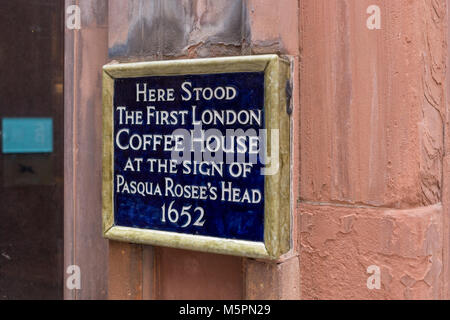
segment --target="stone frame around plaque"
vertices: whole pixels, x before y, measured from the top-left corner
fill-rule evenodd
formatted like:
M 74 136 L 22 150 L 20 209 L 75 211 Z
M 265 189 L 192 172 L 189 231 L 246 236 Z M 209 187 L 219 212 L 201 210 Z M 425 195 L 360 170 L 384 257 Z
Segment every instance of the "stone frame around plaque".
M 276 55 L 256 55 L 250 56 L 162 61 L 127 63 L 111 63 L 103 67 L 103 181 L 102 192 L 103 236 L 108 239 L 133 243 L 152 245 L 255 258 L 268 259 L 277 259 L 291 249 L 291 232 L 290 143 L 290 118 L 288 114 L 288 95 L 290 84 L 290 70 L 288 61 Z M 131 78 L 151 76 L 158 76 L 230 73 L 237 72 L 260 72 L 264 71 L 264 101 L 265 125 L 269 133 L 271 129 L 279 129 L 279 165 L 278 172 L 274 175 L 266 175 L 264 185 L 265 196 L 264 203 L 264 242 L 257 242 L 219 238 L 147 229 L 141 229 L 114 225 L 113 179 L 114 175 L 113 112 L 114 80 L 120 78 Z M 266 151 L 271 155 L 270 143 Z M 267 140 L 270 141 L 270 134 Z

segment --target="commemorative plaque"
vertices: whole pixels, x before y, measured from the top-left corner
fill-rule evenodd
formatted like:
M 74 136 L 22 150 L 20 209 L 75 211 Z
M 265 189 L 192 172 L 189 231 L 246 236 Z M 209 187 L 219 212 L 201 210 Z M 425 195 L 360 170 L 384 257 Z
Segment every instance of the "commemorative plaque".
M 290 127 L 288 111 L 289 85 L 289 63 L 275 55 L 117 64 L 104 65 L 103 87 L 103 222 L 104 236 L 108 239 L 260 258 L 275 259 L 290 249 Z

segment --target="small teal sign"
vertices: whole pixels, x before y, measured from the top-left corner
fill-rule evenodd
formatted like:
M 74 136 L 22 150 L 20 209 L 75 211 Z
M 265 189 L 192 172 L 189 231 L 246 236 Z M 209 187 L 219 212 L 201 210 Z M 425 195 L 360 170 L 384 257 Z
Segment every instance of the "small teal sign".
M 50 118 L 2 118 L 2 149 L 3 153 L 49 153 L 53 152 L 53 120 Z

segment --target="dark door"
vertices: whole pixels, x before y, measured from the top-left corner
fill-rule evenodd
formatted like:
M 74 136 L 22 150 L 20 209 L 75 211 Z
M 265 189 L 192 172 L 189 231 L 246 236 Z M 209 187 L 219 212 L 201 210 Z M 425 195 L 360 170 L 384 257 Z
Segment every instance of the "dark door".
M 63 33 L 64 29 L 63 0 L 0 0 L 0 122 L 2 135 L 0 153 L 0 299 L 61 299 L 63 294 L 63 109 Z

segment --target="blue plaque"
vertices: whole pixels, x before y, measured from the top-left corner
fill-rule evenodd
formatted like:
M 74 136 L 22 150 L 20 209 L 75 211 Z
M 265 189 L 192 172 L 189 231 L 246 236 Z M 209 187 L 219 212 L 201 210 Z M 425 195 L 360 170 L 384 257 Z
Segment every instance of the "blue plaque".
M 171 161 L 174 142 L 172 137 L 177 129 L 195 130 L 195 124 L 201 123 L 201 131 L 207 133 L 210 128 L 220 131 L 222 141 L 228 138 L 234 146 L 234 151 L 238 151 L 236 137 L 227 136 L 227 130 L 240 130 L 257 133 L 264 128 L 264 72 L 242 72 L 204 75 L 157 76 L 141 78 L 116 79 L 114 86 L 114 135 L 116 142 L 114 146 L 114 208 L 116 225 L 136 228 L 151 229 L 223 238 L 262 242 L 264 237 L 264 177 L 261 173 L 261 161 L 256 160 L 248 174 L 234 177 L 243 165 L 232 161 L 227 162 L 225 153 L 221 162 L 204 160 L 200 141 L 197 149 L 200 159 L 195 161 L 195 151 L 190 150 L 191 158 L 177 164 L 173 170 L 169 170 L 170 163 L 174 168 L 175 162 Z M 242 137 L 242 151 L 249 150 L 249 139 Z M 214 138 L 208 142 L 224 145 Z M 156 139 L 162 139 L 155 148 Z M 144 146 L 145 136 L 149 142 Z M 137 114 L 143 119 L 137 121 Z
M 105 238 L 123 241 L 261 258 L 277 258 L 290 249 L 290 128 L 287 102 L 289 63 L 275 55 L 256 56 L 104 65 L 103 84 L 103 229 Z
M 3 153 L 49 153 L 53 152 L 53 120 L 50 118 L 2 118 L 2 149 Z

